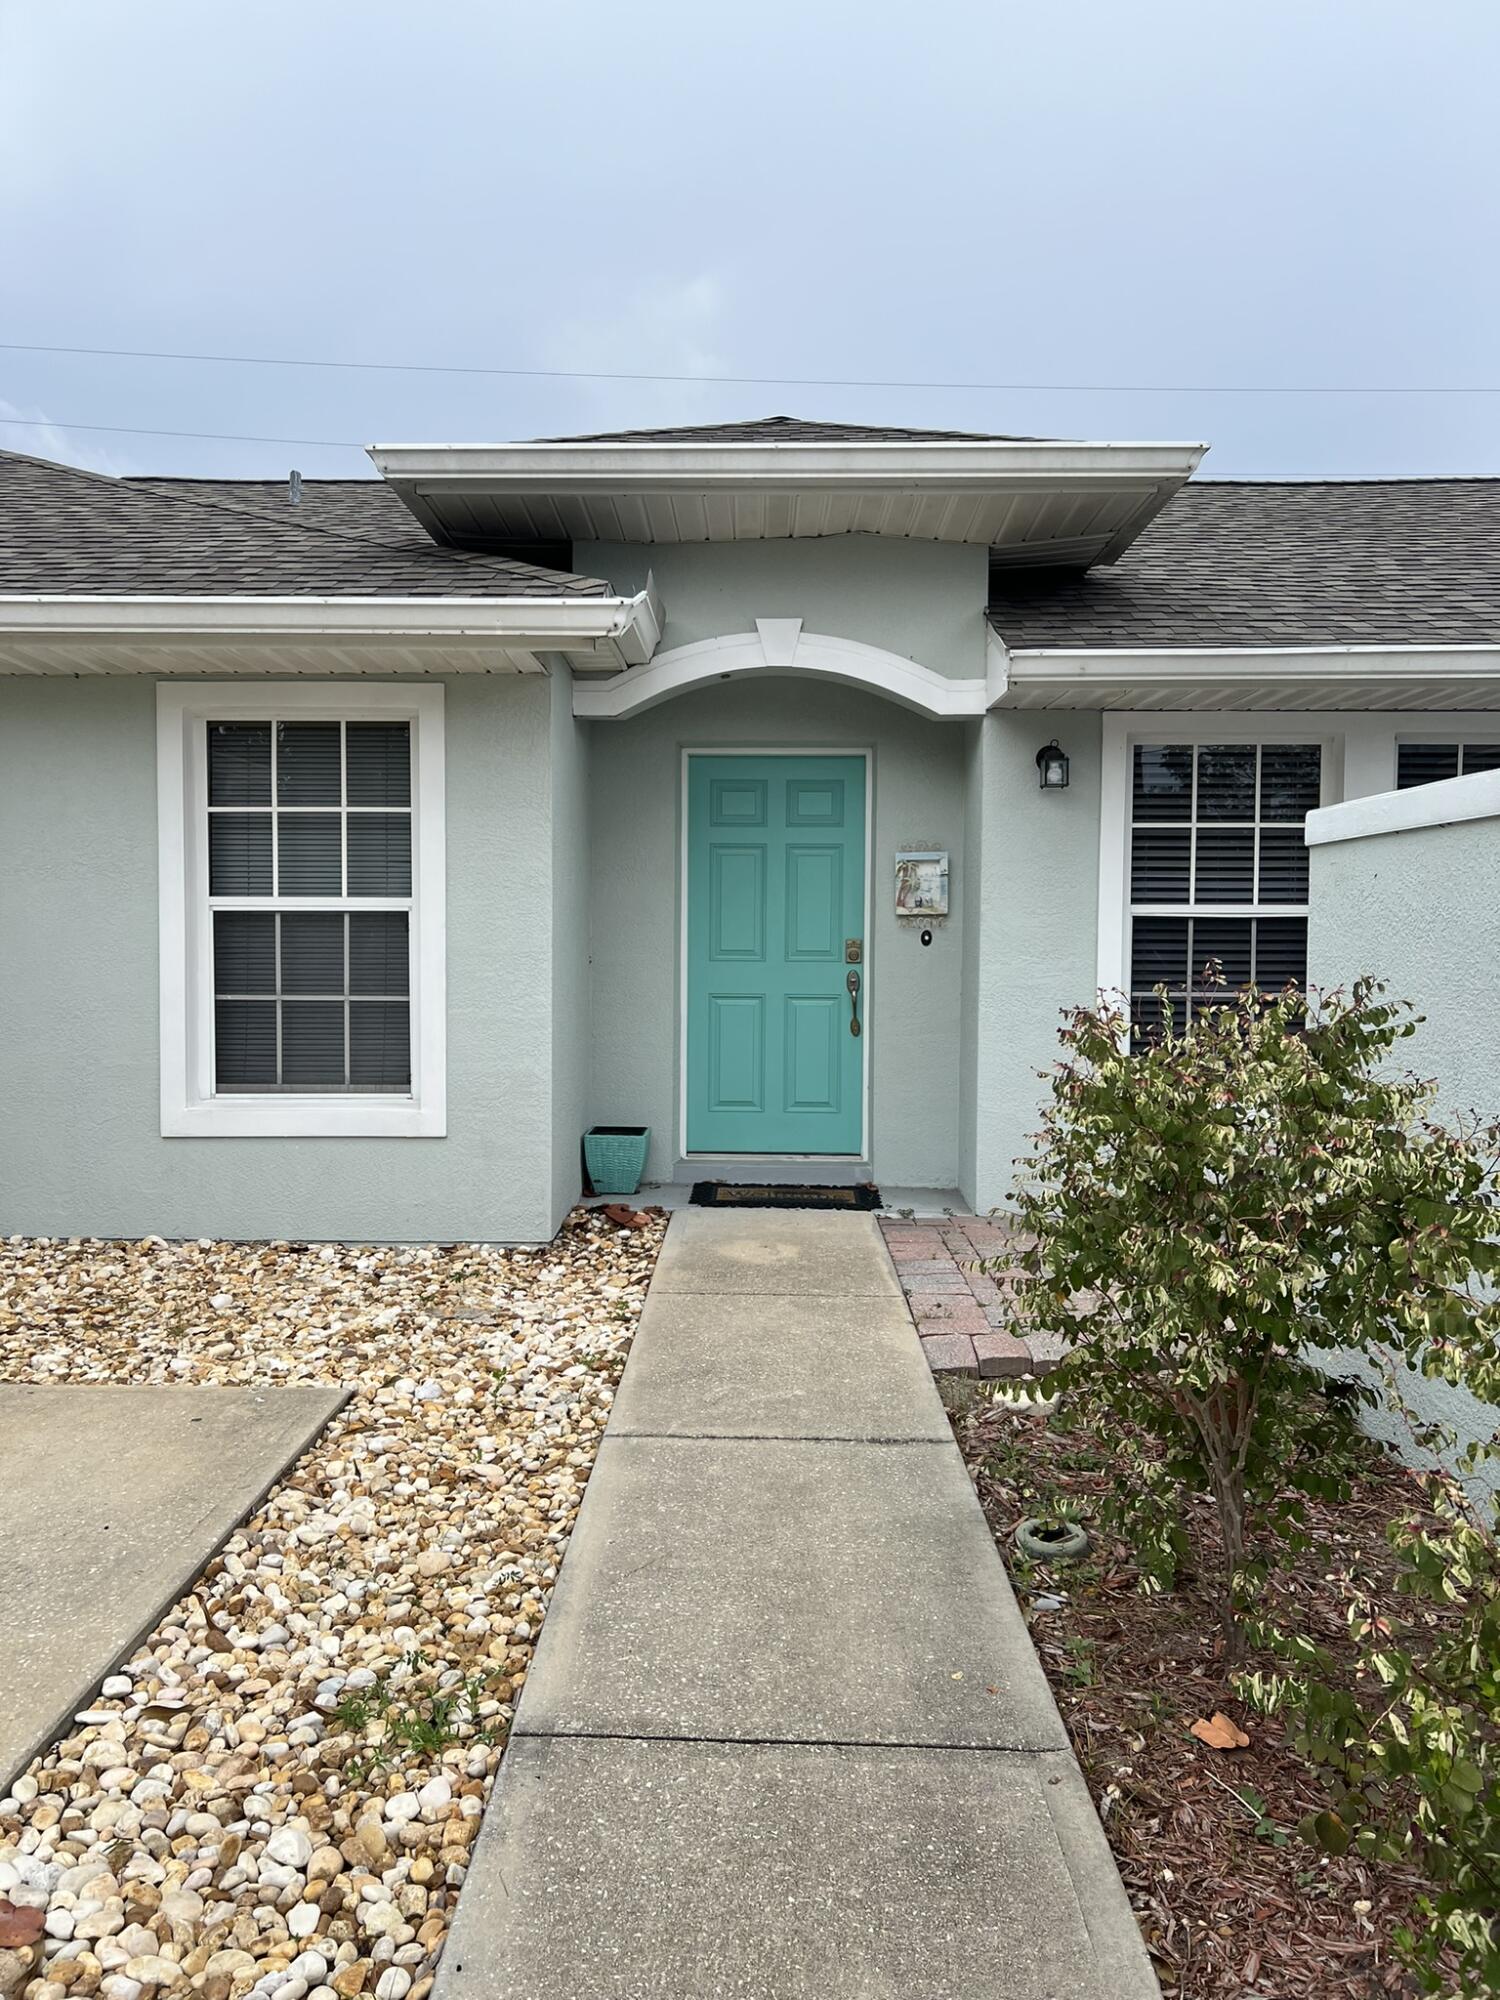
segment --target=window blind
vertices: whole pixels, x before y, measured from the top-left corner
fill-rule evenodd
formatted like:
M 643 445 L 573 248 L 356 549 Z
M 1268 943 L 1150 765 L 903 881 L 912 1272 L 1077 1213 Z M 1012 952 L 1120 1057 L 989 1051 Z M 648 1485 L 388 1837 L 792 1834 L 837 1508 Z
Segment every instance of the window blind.
M 410 727 L 408 723 L 208 723 L 208 846 L 214 982 L 214 1076 L 219 1091 L 403 1091 L 411 1089 L 410 986 L 412 867 Z M 353 908 L 361 899 L 379 900 L 380 908 Z
M 1154 989 L 1165 986 L 1174 1021 L 1180 1027 L 1192 1010 L 1225 997 L 1206 977 L 1210 963 L 1220 966 L 1224 985 L 1274 991 L 1305 980 L 1308 865 L 1302 822 L 1320 800 L 1321 752 L 1316 744 L 1141 744 L 1133 752 L 1130 842 L 1130 1005 L 1138 1033 L 1161 1026 L 1164 1006 Z

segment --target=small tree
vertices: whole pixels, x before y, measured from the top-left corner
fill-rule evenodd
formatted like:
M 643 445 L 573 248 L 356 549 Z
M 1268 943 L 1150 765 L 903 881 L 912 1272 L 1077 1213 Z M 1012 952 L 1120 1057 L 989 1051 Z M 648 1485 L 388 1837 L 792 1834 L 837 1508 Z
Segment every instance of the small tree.
M 1397 1562 L 1393 1592 L 1379 1599 L 1364 1591 L 1350 1607 L 1349 1622 L 1360 1668 L 1352 1689 L 1316 1644 L 1302 1634 L 1280 1634 L 1280 1651 L 1294 1666 L 1291 1675 L 1245 1676 L 1244 1691 L 1263 1707 L 1288 1711 L 1299 1747 L 1336 1777 L 1328 1808 L 1305 1821 L 1303 1833 L 1335 1854 L 1354 1849 L 1370 1859 L 1418 1862 L 1433 1887 L 1415 1900 L 1421 1929 L 1399 1928 L 1392 1941 L 1426 1992 L 1489 2000 L 1500 1990 L 1500 1561 L 1492 1532 L 1455 1487 L 1433 1480 L 1434 1522 L 1394 1521 L 1389 1531 Z
M 1183 1498 L 1205 1493 L 1216 1508 L 1222 1548 L 1221 1614 L 1226 1668 L 1242 1662 L 1252 1590 L 1267 1564 L 1300 1541 L 1303 1496 L 1340 1497 L 1338 1458 L 1328 1450 L 1336 1423 L 1308 1348 L 1348 1349 L 1449 1373 L 1460 1345 L 1476 1380 L 1500 1353 L 1500 1311 L 1481 1286 L 1498 1272 L 1494 1139 L 1428 1123 L 1431 1087 L 1389 1072 L 1386 1059 L 1416 1023 L 1370 980 L 1316 1003 L 1298 993 L 1229 995 L 1179 1024 L 1162 994 L 1162 1030 L 1133 1043 L 1125 1014 L 1108 1006 L 1069 1014 L 1034 1156 L 1026 1161 L 1017 1207 L 1035 1242 L 1023 1255 L 1017 1306 L 1026 1325 L 1072 1343 L 1055 1376 L 1074 1408 L 1094 1411 L 1130 1464 L 1109 1505 L 1110 1521 L 1132 1540 L 1147 1580 L 1168 1584 L 1184 1550 Z

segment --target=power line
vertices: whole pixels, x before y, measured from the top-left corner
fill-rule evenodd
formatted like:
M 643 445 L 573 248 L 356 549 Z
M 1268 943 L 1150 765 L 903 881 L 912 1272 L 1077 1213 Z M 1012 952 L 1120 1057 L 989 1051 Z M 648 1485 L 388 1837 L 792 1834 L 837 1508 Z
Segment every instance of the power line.
M 53 417 L 4 417 L 0 422 L 9 426 L 23 426 L 60 431 L 84 431 L 170 438 L 260 443 L 358 451 L 364 452 L 367 446 L 351 441 L 285 437 L 254 434 L 208 433 L 199 431 L 93 424 L 80 424 Z
M 979 393 L 1048 393 L 1368 396 L 1449 395 L 1500 395 L 1500 388 L 1485 386 L 1333 386 L 1136 383 L 1060 383 L 782 377 L 778 376 L 550 369 L 147 350 L 0 341 L 0 351 L 183 362 L 203 364 L 474 376 L 516 379 L 810 388 L 927 390 Z

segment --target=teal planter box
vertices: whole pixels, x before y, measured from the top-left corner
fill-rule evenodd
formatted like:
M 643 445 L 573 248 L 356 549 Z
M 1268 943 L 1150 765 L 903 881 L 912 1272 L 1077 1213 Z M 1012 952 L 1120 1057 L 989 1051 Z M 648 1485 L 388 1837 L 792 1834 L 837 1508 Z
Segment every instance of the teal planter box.
M 596 1192 L 603 1194 L 633 1194 L 638 1189 L 645 1166 L 650 1136 L 649 1127 L 593 1127 L 584 1136 L 585 1159 L 589 1178 Z

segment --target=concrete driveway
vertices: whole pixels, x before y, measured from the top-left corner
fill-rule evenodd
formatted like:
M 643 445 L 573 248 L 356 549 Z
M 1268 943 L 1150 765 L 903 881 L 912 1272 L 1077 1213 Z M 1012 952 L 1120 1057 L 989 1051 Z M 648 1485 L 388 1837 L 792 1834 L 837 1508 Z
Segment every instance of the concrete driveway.
M 104 1676 L 127 1655 L 348 1397 L 341 1388 L 228 1389 L 0 1384 L 0 1793 L 86 1702 Z

